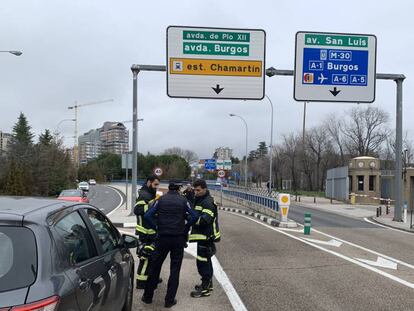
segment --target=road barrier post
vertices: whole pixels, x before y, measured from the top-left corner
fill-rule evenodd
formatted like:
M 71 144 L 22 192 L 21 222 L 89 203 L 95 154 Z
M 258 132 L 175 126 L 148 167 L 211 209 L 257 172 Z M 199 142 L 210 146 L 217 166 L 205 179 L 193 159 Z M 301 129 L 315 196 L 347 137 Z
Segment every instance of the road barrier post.
M 289 194 L 279 193 L 278 198 L 278 204 L 280 208 L 279 212 L 280 214 L 280 221 L 283 223 L 287 223 L 288 221 L 288 215 L 291 199 L 290 201 L 290 196 Z
M 311 213 L 305 213 L 304 224 L 304 235 L 310 235 L 311 229 Z
M 377 207 L 376 212 L 376 217 L 379 217 L 380 215 L 380 207 Z

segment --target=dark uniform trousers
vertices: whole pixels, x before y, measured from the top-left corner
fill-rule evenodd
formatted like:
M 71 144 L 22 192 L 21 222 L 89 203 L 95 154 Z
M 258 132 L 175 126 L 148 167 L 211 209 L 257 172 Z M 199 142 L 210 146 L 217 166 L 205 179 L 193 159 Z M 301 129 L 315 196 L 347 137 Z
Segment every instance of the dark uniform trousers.
M 197 257 L 196 259 L 197 269 L 201 277 L 202 285 L 204 287 L 208 287 L 213 277 L 213 267 L 211 258 L 216 252 L 215 244 L 211 241 L 203 241 L 197 243 Z
M 184 247 L 186 243 L 186 239 L 182 236 L 161 236 L 157 243 L 155 252 L 153 256 L 148 278 L 145 289 L 144 297 L 150 301 L 153 297 L 154 290 L 156 289 L 162 266 L 169 252 L 170 254 L 170 275 L 167 287 L 167 293 L 165 298 L 165 302 L 173 302 L 176 295 L 179 284 L 179 279 L 182 262 L 184 254 Z

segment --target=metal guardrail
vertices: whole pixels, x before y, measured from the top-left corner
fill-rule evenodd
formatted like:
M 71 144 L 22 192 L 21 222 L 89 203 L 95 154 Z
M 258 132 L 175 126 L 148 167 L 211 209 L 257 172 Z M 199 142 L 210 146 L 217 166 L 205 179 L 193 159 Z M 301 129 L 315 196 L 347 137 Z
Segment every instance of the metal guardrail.
M 221 189 L 221 185 L 213 184 L 208 183 L 208 188 L 219 192 L 222 191 L 224 195 L 227 195 L 254 203 L 270 209 L 277 212 L 279 211 L 277 200 L 273 197 L 261 195 L 255 193 L 251 193 L 249 189 L 247 192 L 241 189 L 224 189 L 226 188 Z

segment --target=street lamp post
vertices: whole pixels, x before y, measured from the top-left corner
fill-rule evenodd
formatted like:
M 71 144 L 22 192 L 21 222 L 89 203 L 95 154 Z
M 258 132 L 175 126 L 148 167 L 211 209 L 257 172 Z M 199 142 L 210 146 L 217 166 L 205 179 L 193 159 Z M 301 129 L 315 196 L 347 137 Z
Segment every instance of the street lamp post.
M 245 183 L 245 189 L 247 192 L 247 168 L 248 162 L 247 164 L 248 152 L 248 127 L 247 123 L 244 118 L 238 115 L 234 114 L 230 114 L 230 117 L 237 117 L 243 121 L 245 125 L 246 130 L 246 134 L 245 151 L 245 171 L 244 175 Z
M 59 128 L 60 126 L 63 122 L 70 121 L 74 122 L 77 120 L 75 119 L 64 119 L 60 121 L 59 122 L 56 127 L 55 130 L 54 134 L 56 135 L 54 136 L 58 136 L 59 132 Z
M 19 56 L 23 54 L 21 51 L 12 51 L 2 50 L 4 51 L 0 51 L 0 53 L 8 53 L 12 54 L 16 56 Z
M 273 104 L 271 100 L 268 96 L 269 95 L 265 95 L 265 96 L 268 100 L 271 106 L 271 129 L 270 136 L 269 155 L 269 159 L 270 157 L 269 164 L 269 187 L 268 192 L 269 190 L 269 196 L 271 196 L 272 192 L 272 170 L 273 150 L 273 121 L 274 109 Z

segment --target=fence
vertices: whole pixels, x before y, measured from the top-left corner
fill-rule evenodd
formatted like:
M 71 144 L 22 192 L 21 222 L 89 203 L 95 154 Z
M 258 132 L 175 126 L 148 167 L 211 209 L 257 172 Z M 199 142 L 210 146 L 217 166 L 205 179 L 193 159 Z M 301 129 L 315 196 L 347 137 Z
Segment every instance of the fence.
M 233 186 L 226 188 L 221 189 L 221 184 L 208 184 L 208 189 L 219 192 L 222 191 L 223 195 L 232 197 L 233 198 L 240 199 L 269 209 L 275 212 L 279 212 L 279 209 L 277 201 L 273 195 L 273 192 L 271 197 L 267 196 L 267 190 L 266 195 L 258 194 L 254 189 L 250 189 L 247 191 L 244 190 L 244 188 L 234 187 Z

